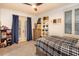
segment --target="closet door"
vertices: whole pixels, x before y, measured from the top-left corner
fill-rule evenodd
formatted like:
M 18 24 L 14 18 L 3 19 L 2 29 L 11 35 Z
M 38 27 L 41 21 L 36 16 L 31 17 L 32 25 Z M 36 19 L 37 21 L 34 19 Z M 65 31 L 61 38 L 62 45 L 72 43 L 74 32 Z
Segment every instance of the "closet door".
M 31 17 L 27 17 L 27 41 L 33 40 L 32 39 L 32 26 L 31 21 Z
M 20 33 L 19 36 L 20 34 L 19 38 L 19 42 L 21 42 L 26 41 L 25 32 L 25 25 L 26 17 L 22 16 L 19 16 L 19 22 L 20 20 L 19 28 L 20 26 L 20 31 L 19 31 Z

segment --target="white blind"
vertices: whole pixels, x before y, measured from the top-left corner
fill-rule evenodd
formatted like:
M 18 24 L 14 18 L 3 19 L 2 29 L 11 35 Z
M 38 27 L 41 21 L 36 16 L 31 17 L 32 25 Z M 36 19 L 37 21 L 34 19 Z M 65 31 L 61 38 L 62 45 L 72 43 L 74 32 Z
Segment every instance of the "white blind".
M 70 34 L 72 33 L 72 11 L 66 11 L 65 14 L 65 33 Z
M 75 34 L 77 34 L 78 36 L 79 32 L 79 9 L 76 9 L 75 12 Z

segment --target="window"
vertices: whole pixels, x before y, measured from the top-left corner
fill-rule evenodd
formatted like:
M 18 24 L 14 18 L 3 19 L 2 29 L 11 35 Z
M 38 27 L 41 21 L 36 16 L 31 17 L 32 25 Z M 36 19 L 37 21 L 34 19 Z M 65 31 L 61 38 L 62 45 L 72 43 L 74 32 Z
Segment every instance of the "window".
M 75 12 L 75 34 L 78 34 L 79 36 L 79 9 L 76 9 Z
M 71 11 L 66 11 L 65 14 L 65 33 L 70 34 L 72 33 L 72 11 L 70 10 Z

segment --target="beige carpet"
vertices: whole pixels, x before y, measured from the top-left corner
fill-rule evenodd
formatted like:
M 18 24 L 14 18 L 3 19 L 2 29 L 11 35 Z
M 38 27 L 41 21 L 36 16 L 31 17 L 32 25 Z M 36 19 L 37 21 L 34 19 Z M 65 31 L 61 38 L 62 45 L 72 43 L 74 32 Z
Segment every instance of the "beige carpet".
M 28 42 L 23 42 L 18 44 L 14 44 L 11 46 L 5 47 L 7 48 L 0 48 L 0 55 L 3 56 L 35 56 L 36 49 L 34 43 L 35 45 L 35 41 L 30 41 Z

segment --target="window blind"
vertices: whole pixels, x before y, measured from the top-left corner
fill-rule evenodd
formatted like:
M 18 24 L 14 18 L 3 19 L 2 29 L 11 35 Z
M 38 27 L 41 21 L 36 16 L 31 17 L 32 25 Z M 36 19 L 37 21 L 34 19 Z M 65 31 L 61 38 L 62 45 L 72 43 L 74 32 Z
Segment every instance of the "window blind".
M 75 12 L 75 34 L 78 34 L 79 36 L 79 9 L 76 9 Z
M 72 11 L 66 11 L 65 14 L 65 33 L 70 34 L 72 33 Z

